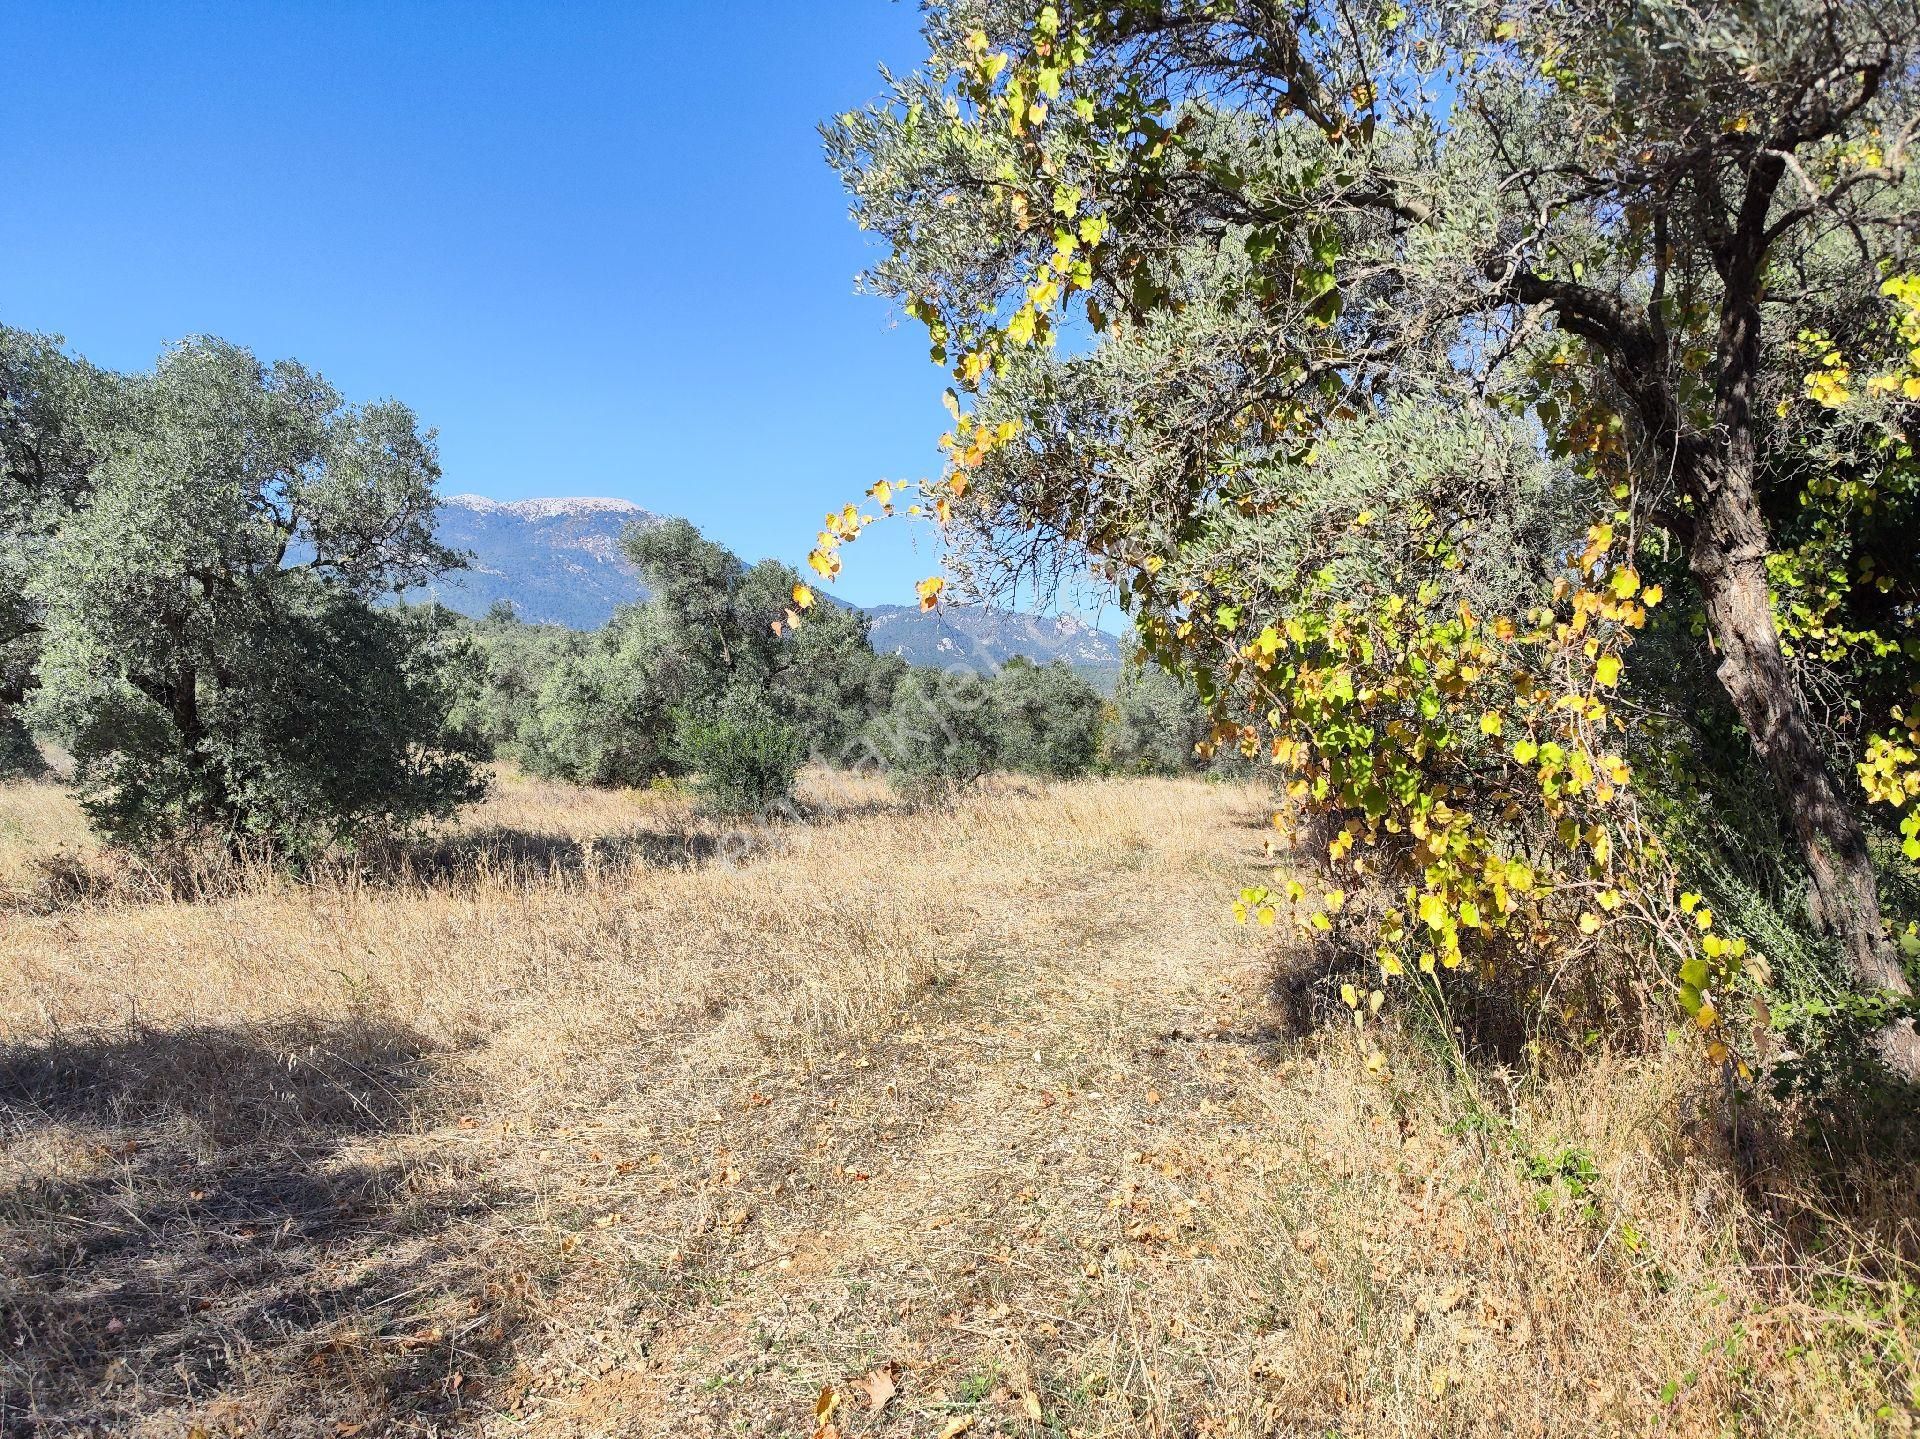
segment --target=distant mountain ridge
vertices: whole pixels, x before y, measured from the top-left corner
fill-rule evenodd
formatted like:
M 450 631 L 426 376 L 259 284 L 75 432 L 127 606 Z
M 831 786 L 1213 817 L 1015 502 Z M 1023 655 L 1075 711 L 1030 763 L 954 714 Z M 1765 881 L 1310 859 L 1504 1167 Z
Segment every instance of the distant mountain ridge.
M 442 498 L 436 534 L 442 544 L 471 556 L 469 565 L 406 597 L 415 601 L 435 599 L 452 609 L 477 617 L 502 600 L 512 604 L 518 617 L 530 623 L 555 624 L 582 630 L 599 628 L 619 605 L 646 597 L 645 586 L 618 546 L 621 533 L 630 525 L 655 525 L 665 518 L 625 500 L 596 497 L 537 498 L 503 502 L 476 495 L 460 494 Z
M 1121 658 L 1119 642 L 1112 636 L 1071 617 L 1026 614 L 982 607 L 948 605 L 924 612 L 916 606 L 884 605 L 866 609 L 871 621 L 870 639 L 877 652 L 898 654 L 917 665 L 948 667 L 958 664 L 976 670 L 991 671 L 1018 655 L 1045 662 L 1061 659 L 1078 668 L 1092 670 L 1118 667 Z
M 623 499 L 599 497 L 560 497 L 499 501 L 460 493 L 442 498 L 437 528 L 439 542 L 471 556 L 469 566 L 407 595 L 411 602 L 433 600 L 475 618 L 505 600 L 522 621 L 586 630 L 602 626 L 619 605 L 646 598 L 646 587 L 619 547 L 619 536 L 629 525 L 657 525 L 667 518 Z M 874 649 L 899 654 L 914 664 L 964 667 L 988 673 L 1018 654 L 1043 663 L 1061 658 L 1096 680 L 1117 672 L 1122 658 L 1118 639 L 1073 618 L 1030 615 L 981 607 L 945 606 L 924 613 L 915 606 L 884 605 L 870 608 Z
M 443 498 L 443 504 L 485 515 L 504 515 L 528 522 L 602 514 L 629 517 L 637 515 L 658 518 L 630 501 L 608 497 L 565 497 L 531 498 L 514 501 L 498 501 L 475 494 L 463 493 Z

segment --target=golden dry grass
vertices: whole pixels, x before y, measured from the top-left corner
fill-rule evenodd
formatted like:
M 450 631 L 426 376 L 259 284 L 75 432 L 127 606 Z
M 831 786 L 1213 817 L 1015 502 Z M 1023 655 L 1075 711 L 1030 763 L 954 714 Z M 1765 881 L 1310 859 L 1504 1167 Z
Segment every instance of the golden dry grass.
M 1389 1038 L 1391 1076 L 1368 1076 L 1348 1033 L 1302 1026 L 1285 938 L 1233 925 L 1226 904 L 1259 855 L 1258 796 L 1192 782 L 1007 783 L 942 812 L 903 812 L 867 782 L 809 775 L 813 821 L 735 834 L 671 795 L 591 794 L 511 778 L 458 829 L 416 850 L 399 873 L 345 869 L 305 884 L 263 873 L 189 901 L 110 883 L 50 902 L 29 854 L 59 842 L 86 855 L 71 804 L 51 785 L 0 789 L 0 885 L 18 898 L 0 917 L 0 1102 L 6 1106 L 0 1165 L 0 1434 L 810 1435 L 821 1420 L 845 1435 L 1013 1435 L 1909 1434 L 1919 1311 L 1907 1263 L 1920 1171 L 1912 1154 L 1853 1169 L 1846 1208 L 1766 1153 L 1728 1154 L 1722 1100 L 1685 1054 L 1596 1059 L 1565 1079 L 1460 1078 L 1415 1022 Z M 871 1409 L 872 1374 L 897 1392 Z

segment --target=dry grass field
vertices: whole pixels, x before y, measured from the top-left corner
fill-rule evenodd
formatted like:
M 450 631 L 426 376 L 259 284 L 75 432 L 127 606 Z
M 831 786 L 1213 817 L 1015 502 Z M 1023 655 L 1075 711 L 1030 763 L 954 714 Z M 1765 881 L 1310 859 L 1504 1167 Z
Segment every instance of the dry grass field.
M 1260 859 L 1259 795 L 1193 781 L 1003 785 L 941 812 L 904 812 L 875 784 L 813 775 L 808 821 L 728 834 L 673 795 L 586 794 L 511 778 L 461 825 L 392 866 L 298 882 L 266 872 L 168 893 L 90 850 L 70 799 L 45 783 L 0 790 L 0 1435 L 1038 1435 L 1911 1434 L 1920 1393 L 1914 1253 L 1920 1158 L 1883 1153 L 1818 1184 L 1797 1152 L 1729 1143 L 1724 1100 L 1689 1055 L 1603 1056 L 1560 1078 L 1455 1068 L 1415 1022 L 1394 1031 L 1390 1074 L 1369 1075 L 1349 1029 L 1315 1020 L 1315 987 L 1285 934 L 1235 926 L 1228 901 Z

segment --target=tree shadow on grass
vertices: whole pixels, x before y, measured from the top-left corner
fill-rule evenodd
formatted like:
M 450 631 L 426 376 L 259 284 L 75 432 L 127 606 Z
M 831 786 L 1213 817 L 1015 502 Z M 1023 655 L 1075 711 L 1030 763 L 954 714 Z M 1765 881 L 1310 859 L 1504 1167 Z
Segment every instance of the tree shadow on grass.
M 487 1268 L 475 1236 L 488 1211 L 514 1198 L 481 1173 L 452 1174 L 442 1153 L 431 1172 L 407 1158 L 407 1138 L 428 1116 L 424 1044 L 403 1028 L 364 1017 L 339 1023 L 131 1030 L 0 1049 L 0 1436 L 114 1432 L 138 1427 L 285 1434 L 446 1431 L 484 1395 L 518 1324 L 516 1297 Z
M 587 838 L 502 825 L 377 837 L 354 850 L 324 856 L 298 871 L 266 851 L 235 855 L 222 849 L 185 844 L 155 860 L 116 851 L 88 854 L 56 849 L 34 859 L 25 880 L 0 888 L 0 910 L 44 916 L 91 904 L 197 902 L 231 896 L 295 872 L 313 882 L 337 882 L 380 888 L 419 886 L 447 888 L 483 882 L 543 883 L 643 871 L 686 871 L 749 864 L 779 849 L 786 824 L 833 825 L 901 810 L 903 802 L 890 798 L 796 805 L 766 817 L 713 820 L 710 827 L 636 828 Z
M 0 890 L 0 910 L 45 916 L 89 904 L 199 902 L 240 894 L 293 873 L 313 882 L 347 883 L 375 888 L 414 887 L 454 888 L 483 881 L 541 883 L 639 871 L 697 870 L 715 865 L 744 864 L 768 852 L 776 842 L 766 826 L 751 823 L 711 829 L 638 829 L 588 838 L 501 826 L 376 840 L 353 852 L 326 856 L 297 871 L 269 854 L 234 855 L 188 848 L 158 865 L 117 853 L 105 857 L 57 851 L 36 860 L 26 881 Z
M 1720 1116 L 1724 1137 L 1748 1196 L 1775 1221 L 1772 1236 L 1786 1260 L 1834 1276 L 1834 1297 L 1850 1303 L 1884 1286 L 1898 1292 L 1890 1310 L 1894 1320 L 1904 1319 L 1920 1274 L 1920 1087 L 1865 1062 L 1849 1084 L 1820 1093 L 1790 1095 L 1784 1103 L 1770 1102 L 1764 1077 L 1747 1102 L 1727 1105 Z
M 555 833 L 498 826 L 461 830 L 408 841 L 389 854 L 373 854 L 361 862 L 358 872 L 363 879 L 388 875 L 423 883 L 461 883 L 483 876 L 506 876 L 535 881 L 638 870 L 691 870 L 748 864 L 780 849 L 789 825 L 831 826 L 904 810 L 907 806 L 896 798 L 788 806 L 759 817 L 711 818 L 711 828 L 632 829 L 584 839 Z
M 637 829 L 583 840 L 565 835 L 503 827 L 491 827 L 419 840 L 407 846 L 398 866 L 410 877 L 425 882 L 460 881 L 484 875 L 506 875 L 538 880 L 636 869 L 687 870 L 748 857 L 765 845 L 749 832 Z

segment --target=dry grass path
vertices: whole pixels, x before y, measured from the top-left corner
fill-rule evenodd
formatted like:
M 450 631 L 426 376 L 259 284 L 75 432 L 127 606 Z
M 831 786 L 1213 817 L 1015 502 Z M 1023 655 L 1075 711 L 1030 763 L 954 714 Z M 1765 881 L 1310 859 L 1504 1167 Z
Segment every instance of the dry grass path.
M 850 781 L 814 780 L 818 823 L 728 837 L 669 799 L 581 795 L 513 781 L 407 882 L 255 880 L 191 902 L 106 895 L 0 915 L 0 1101 L 7 1108 L 0 1160 L 0 1433 L 579 1435 L 1041 1434 L 1897 1433 L 1914 1368 L 1900 1291 L 1854 1276 L 1873 1303 L 1824 1308 L 1762 1267 L 1774 1229 L 1737 1189 L 1694 1115 L 1701 1080 L 1682 1060 L 1599 1061 L 1572 1083 L 1463 1089 L 1404 1037 L 1390 1079 L 1368 1076 L 1341 1030 L 1291 1037 L 1272 992 L 1285 940 L 1233 925 L 1226 904 L 1259 854 L 1261 810 L 1253 794 L 1196 782 L 1009 787 L 941 814 L 907 814 Z M 39 788 L 0 795 L 42 833 L 66 821 Z

